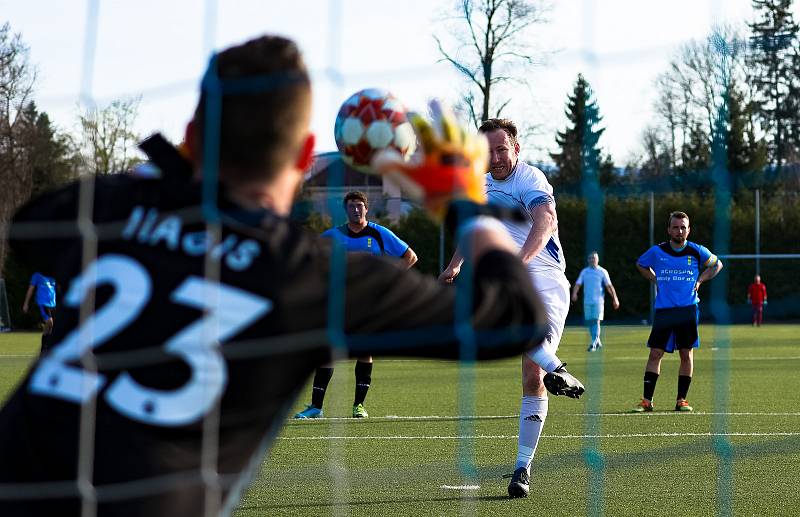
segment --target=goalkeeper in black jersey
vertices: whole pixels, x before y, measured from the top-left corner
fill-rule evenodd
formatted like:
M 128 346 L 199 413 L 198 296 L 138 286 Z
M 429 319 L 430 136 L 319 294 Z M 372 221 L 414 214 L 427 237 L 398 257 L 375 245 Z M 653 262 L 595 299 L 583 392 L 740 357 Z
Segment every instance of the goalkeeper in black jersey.
M 286 218 L 313 153 L 314 138 L 309 129 L 311 91 L 309 77 L 297 47 L 287 39 L 266 36 L 226 50 L 211 60 L 195 116 L 186 129 L 186 149 L 191 168 L 177 160 L 164 160 L 160 179 L 118 175 L 86 179 L 32 201 L 15 214 L 10 230 L 10 244 L 16 254 L 64 286 L 65 292 L 53 333 L 53 348 L 36 362 L 0 412 L 0 516 L 190 516 L 230 514 L 310 374 L 339 350 L 350 355 L 408 355 L 449 358 L 462 356 L 455 321 L 471 322 L 478 346 L 469 349 L 479 360 L 518 354 L 542 339 L 541 310 L 510 241 L 491 219 L 477 218 L 461 226 L 460 243 L 470 249 L 474 274 L 454 289 L 376 256 L 334 254 L 326 243 L 306 234 Z M 477 143 L 465 140 L 452 143 L 440 167 L 426 160 L 426 177 L 455 173 L 451 187 L 427 197 L 439 208 L 445 198 L 471 197 L 462 184 L 472 178 L 473 167 L 452 167 L 453 157 L 468 163 Z M 581 384 L 562 369 L 550 375 L 555 389 L 582 392 Z M 471 303 L 455 304 L 459 288 Z M 184 169 L 194 171 L 194 181 L 183 179 Z

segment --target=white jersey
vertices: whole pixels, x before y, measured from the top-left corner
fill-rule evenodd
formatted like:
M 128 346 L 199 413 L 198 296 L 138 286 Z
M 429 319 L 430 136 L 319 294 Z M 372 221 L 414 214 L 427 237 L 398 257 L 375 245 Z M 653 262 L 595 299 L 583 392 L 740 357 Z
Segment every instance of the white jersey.
M 551 203 L 555 206 L 552 187 L 542 171 L 519 160 L 512 173 L 505 180 L 498 180 L 493 178 L 490 173 L 486 173 L 486 188 L 489 203 L 516 209 L 520 209 L 528 216 L 528 220 L 521 222 L 503 220 L 504 225 L 516 244 L 521 248 L 527 239 L 533 225 L 533 209 L 542 204 Z M 551 237 L 544 249 L 528 263 L 528 269 L 532 272 L 564 272 L 567 267 L 557 231 Z
M 584 304 L 603 304 L 605 294 L 604 287 L 611 284 L 610 278 L 607 270 L 602 267 L 599 266 L 595 267 L 587 267 L 582 270 L 576 282 L 577 285 L 583 285 L 584 291 Z

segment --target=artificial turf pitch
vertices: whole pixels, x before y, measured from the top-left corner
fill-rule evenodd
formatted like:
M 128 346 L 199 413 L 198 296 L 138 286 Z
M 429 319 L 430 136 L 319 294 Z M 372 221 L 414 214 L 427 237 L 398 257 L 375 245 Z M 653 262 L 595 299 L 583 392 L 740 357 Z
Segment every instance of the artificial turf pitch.
M 567 329 L 558 354 L 586 384 L 588 394 L 578 401 L 554 396 L 532 471 L 531 495 L 526 499 L 508 500 L 504 475 L 513 471 L 520 395 L 520 359 L 472 365 L 438 361 L 377 359 L 366 404 L 370 419 L 352 419 L 353 361 L 339 363 L 326 396 L 324 420 L 288 421 L 235 514 L 239 516 L 288 515 L 585 515 L 632 516 L 667 515 L 693 516 L 724 515 L 795 516 L 800 514 L 800 325 L 768 325 L 758 328 L 701 326 L 702 347 L 695 352 L 695 369 L 689 399 L 696 412 L 687 414 L 673 412 L 677 380 L 678 354 L 665 357 L 655 396 L 655 413 L 633 414 L 629 412 L 641 395 L 648 327 L 606 326 L 602 352 L 586 353 L 587 331 L 577 327 Z M 0 398 L 6 397 L 37 352 L 38 334 L 0 334 Z M 300 410 L 311 396 L 308 386 L 292 410 Z

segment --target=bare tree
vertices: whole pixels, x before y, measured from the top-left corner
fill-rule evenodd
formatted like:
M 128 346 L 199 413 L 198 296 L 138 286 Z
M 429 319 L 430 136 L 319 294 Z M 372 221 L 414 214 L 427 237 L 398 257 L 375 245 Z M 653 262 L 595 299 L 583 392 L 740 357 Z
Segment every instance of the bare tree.
M 82 131 L 82 147 L 84 158 L 90 172 L 99 175 L 105 175 L 117 172 L 124 172 L 140 161 L 133 149 L 139 138 L 133 129 L 137 115 L 140 98 L 118 99 L 103 108 L 96 107 L 88 109 L 79 117 Z
M 718 78 L 719 55 L 711 37 L 704 40 L 692 40 L 682 45 L 670 63 L 668 70 L 657 77 L 655 86 L 658 92 L 655 108 L 659 125 L 669 131 L 666 136 L 669 146 L 670 166 L 674 167 L 682 165 L 681 150 L 684 146 L 691 145 L 692 140 L 697 138 L 697 132 L 702 131 L 707 135 L 709 142 L 714 129 L 719 106 L 733 83 L 721 85 Z M 747 85 L 749 81 L 742 47 L 734 44 L 730 49 L 731 75 L 730 80 L 738 84 Z M 713 35 L 726 41 L 738 42 L 742 40 L 735 29 L 727 27 L 715 29 Z M 646 131 L 641 144 L 646 148 L 652 144 L 652 139 Z
M 476 126 L 486 119 L 499 116 L 510 101 L 511 97 L 495 100 L 496 87 L 504 83 L 515 81 L 523 82 L 526 68 L 536 63 L 530 44 L 529 29 L 535 24 L 544 22 L 545 7 L 540 2 L 533 0 L 459 0 L 455 9 L 457 14 L 453 16 L 450 31 L 457 41 L 457 48 L 448 50 L 440 37 L 434 36 L 443 61 L 449 62 L 469 83 L 468 91 L 463 98 L 468 115 Z
M 676 141 L 679 131 L 679 121 L 685 112 L 681 113 L 679 103 L 674 94 L 675 91 L 672 76 L 665 74 L 661 74 L 656 81 L 659 94 L 656 100 L 655 107 L 657 114 L 661 116 L 665 123 L 669 131 L 669 146 L 670 166 L 674 167 L 676 163 L 677 148 Z M 647 133 L 644 133 L 643 144 L 646 148 L 649 146 Z
M 5 262 L 7 225 L 13 211 L 30 197 L 32 185 L 32 162 L 30 150 L 25 137 L 32 122 L 26 118 L 26 107 L 30 102 L 36 77 L 36 73 L 29 61 L 29 48 L 22 42 L 20 34 L 13 34 L 7 22 L 0 27 L 0 271 Z

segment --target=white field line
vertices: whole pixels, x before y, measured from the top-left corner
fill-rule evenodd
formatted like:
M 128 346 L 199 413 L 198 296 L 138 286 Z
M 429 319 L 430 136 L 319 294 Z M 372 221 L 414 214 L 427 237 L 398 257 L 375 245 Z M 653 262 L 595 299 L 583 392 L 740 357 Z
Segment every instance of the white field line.
M 784 356 L 766 357 L 762 356 L 742 357 L 737 356 L 730 359 L 732 361 L 741 361 L 800 360 L 800 356 Z M 610 362 L 623 361 L 641 361 L 646 362 L 647 358 L 647 348 L 643 343 L 642 348 L 642 355 L 630 356 L 616 356 L 609 360 Z M 694 358 L 695 362 L 700 361 L 713 361 L 713 357 L 701 355 L 703 351 L 709 351 L 713 352 L 722 350 L 710 345 L 701 346 L 698 350 L 698 354 Z M 380 363 L 430 363 L 433 359 L 381 359 Z M 732 351 L 737 350 L 733 347 Z
M 645 363 L 647 359 L 646 354 L 643 356 L 629 356 L 613 357 L 609 362 L 624 361 L 639 361 L 644 358 Z M 740 357 L 731 357 L 729 361 L 760 361 L 766 358 L 756 356 L 748 357 Z M 777 361 L 786 360 L 800 360 L 800 356 L 782 356 L 778 357 L 771 357 L 767 360 L 773 360 Z M 694 362 L 703 361 L 713 361 L 714 357 L 695 355 L 694 358 Z M 718 351 L 721 349 L 715 348 L 709 350 L 712 351 Z M 703 347 L 701 346 L 697 351 L 702 351 Z
M 695 412 L 687 413 L 671 411 L 658 411 L 645 414 L 632 412 L 626 413 L 549 413 L 550 417 L 554 416 L 563 417 L 567 416 L 576 417 L 628 417 L 633 418 L 664 417 L 683 418 L 695 416 L 800 416 L 800 412 Z M 468 420 L 477 421 L 482 420 L 515 419 L 519 418 L 519 414 L 511 415 L 454 416 L 440 415 L 418 416 L 407 416 L 391 415 L 380 417 L 369 417 L 369 421 L 393 421 L 440 420 Z M 349 417 L 322 417 L 324 418 L 290 420 L 291 422 L 305 424 L 341 421 L 355 423 L 362 422 Z
M 800 436 L 800 432 L 773 432 L 769 433 L 640 433 L 618 434 L 582 435 L 542 435 L 541 439 L 587 439 L 591 438 L 604 439 L 619 439 L 661 437 L 777 437 Z M 317 436 L 295 437 L 279 437 L 280 440 L 301 441 L 325 441 L 342 440 L 349 441 L 372 440 L 463 440 L 468 439 L 472 440 L 493 439 L 518 439 L 518 435 L 433 435 L 429 436 L 421 435 L 412 436 L 394 435 L 379 436 L 373 435 L 366 436 Z

